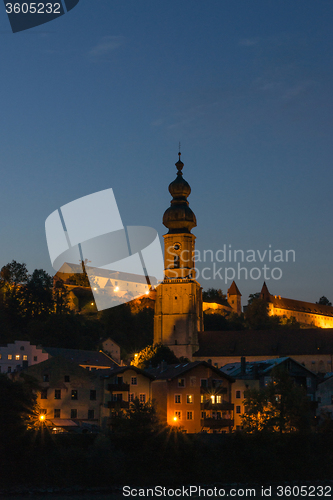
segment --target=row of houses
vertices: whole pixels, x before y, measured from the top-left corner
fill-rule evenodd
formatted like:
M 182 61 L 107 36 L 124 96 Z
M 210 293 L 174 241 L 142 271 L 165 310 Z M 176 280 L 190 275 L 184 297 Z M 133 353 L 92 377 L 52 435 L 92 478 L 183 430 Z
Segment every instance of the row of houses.
M 21 363 L 9 375 L 14 378 L 27 377 L 38 382 L 38 410 L 46 424 L 55 432 L 70 430 L 86 431 L 111 428 L 114 415 L 120 409 L 127 410 L 136 398 L 143 404 L 155 399 L 158 414 L 162 422 L 177 427 L 187 433 L 212 432 L 223 433 L 241 429 L 244 411 L 244 395 L 247 389 L 264 387 L 269 382 L 273 368 L 278 365 L 283 366 L 298 385 L 303 386 L 312 404 L 313 413 L 331 415 L 333 411 L 333 377 L 329 376 L 324 379 L 290 357 L 285 357 L 256 361 L 247 361 L 244 356 L 237 361 L 219 368 L 206 361 L 197 361 L 172 365 L 162 364 L 158 367 L 143 371 L 131 365 L 121 366 L 102 352 L 49 348 L 38 348 L 25 341 L 18 341 L 6 347 L 11 351 L 11 357 L 22 356 Z M 2 359 L 6 356 L 4 347 L 0 348 L 2 361 L 12 361 Z M 29 361 L 22 358 L 31 354 L 32 364 L 28 366 Z

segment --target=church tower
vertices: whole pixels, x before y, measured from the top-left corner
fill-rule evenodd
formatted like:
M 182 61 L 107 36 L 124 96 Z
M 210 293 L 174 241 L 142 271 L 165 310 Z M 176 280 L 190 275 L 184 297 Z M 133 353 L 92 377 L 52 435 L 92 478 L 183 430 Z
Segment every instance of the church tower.
M 184 165 L 180 158 L 181 153 L 179 153 L 179 159 L 176 164 L 178 171 L 176 179 L 169 186 L 169 191 L 172 197 L 171 205 L 165 212 L 163 218 L 163 224 L 168 229 L 168 233 L 164 235 L 164 281 L 157 286 L 156 293 L 154 324 L 154 343 L 161 343 L 171 348 L 177 357 L 183 356 L 192 359 L 192 355 L 198 348 L 198 331 L 203 330 L 202 296 L 202 290 L 199 284 L 195 279 L 194 259 L 195 237 L 191 232 L 192 228 L 196 226 L 196 217 L 190 208 L 187 199 L 191 192 L 190 186 L 183 178 L 182 170 Z

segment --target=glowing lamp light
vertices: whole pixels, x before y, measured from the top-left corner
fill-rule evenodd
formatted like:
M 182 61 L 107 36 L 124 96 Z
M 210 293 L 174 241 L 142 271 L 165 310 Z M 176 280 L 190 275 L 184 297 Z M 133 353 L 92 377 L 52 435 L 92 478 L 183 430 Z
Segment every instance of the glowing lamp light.
M 175 421 L 177 421 L 178 420 L 176 416 L 172 419 Z
M 96 292 L 97 288 L 96 287 L 92 289 L 94 289 Z
M 42 421 L 46 420 L 45 419 L 45 415 L 43 414 L 42 414 L 39 416 L 39 420 Z
M 114 289 L 114 292 L 118 292 L 119 291 L 119 287 L 117 285 Z
M 93 307 L 94 303 L 94 302 L 92 302 L 91 304 Z
M 149 291 L 148 290 L 144 293 L 147 295 L 149 295 Z

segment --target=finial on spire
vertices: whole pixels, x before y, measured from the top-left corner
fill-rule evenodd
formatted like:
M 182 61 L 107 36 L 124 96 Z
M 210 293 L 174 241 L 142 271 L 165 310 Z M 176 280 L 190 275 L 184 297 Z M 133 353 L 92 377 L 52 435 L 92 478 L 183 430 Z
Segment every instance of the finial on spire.
M 181 144 L 179 141 L 179 152 L 178 154 L 179 158 L 176 164 L 175 164 L 178 170 L 177 175 L 183 176 L 181 175 L 183 175 L 181 171 L 184 165 L 180 158 L 181 157 L 181 153 L 180 148 L 181 148 Z

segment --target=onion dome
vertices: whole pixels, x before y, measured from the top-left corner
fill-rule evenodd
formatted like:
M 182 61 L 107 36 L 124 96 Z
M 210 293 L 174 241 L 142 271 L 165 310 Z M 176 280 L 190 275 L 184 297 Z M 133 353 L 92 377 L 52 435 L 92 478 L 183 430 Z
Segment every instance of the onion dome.
M 181 153 L 179 153 L 179 159 L 176 164 L 175 164 L 178 170 L 176 179 L 169 184 L 169 191 L 173 198 L 171 201 L 171 205 L 165 212 L 163 218 L 163 224 L 169 229 L 169 233 L 179 233 L 190 232 L 192 228 L 197 226 L 195 215 L 189 207 L 189 203 L 187 199 L 191 192 L 190 185 L 183 178 L 182 170 L 184 165 L 180 158 Z

